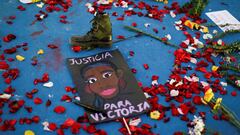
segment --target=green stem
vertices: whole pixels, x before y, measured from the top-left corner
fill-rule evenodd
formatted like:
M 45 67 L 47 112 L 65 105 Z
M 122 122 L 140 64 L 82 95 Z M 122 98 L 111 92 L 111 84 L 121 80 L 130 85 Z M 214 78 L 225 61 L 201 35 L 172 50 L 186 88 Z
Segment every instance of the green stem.
M 240 26 L 240 24 L 230 24 L 228 23 L 224 24 L 220 24 L 218 25 L 214 23 L 206 23 L 201 25 L 204 25 L 202 26 L 209 27 L 213 27 L 217 26 L 221 27 L 232 26 Z
M 240 40 L 236 41 L 230 44 L 227 44 L 223 46 L 211 45 L 213 46 L 208 46 L 205 48 L 210 48 L 214 49 L 215 52 L 220 53 L 225 53 L 230 54 L 228 53 L 236 52 L 240 51 L 240 41 L 238 41 Z
M 167 41 L 161 39 L 161 38 L 151 34 L 143 31 L 134 27 L 130 26 L 124 26 L 124 28 L 125 28 L 132 31 L 139 33 L 143 33 L 142 34 L 153 38 L 165 44 L 166 45 L 176 48 L 178 48 L 180 47 Z
M 235 80 L 229 79 L 231 78 L 229 77 L 233 75 L 228 75 L 226 77 L 226 81 L 230 84 L 239 89 L 240 89 L 240 85 L 239 87 L 235 82 Z M 240 77 L 238 75 L 234 75 L 234 76 L 236 79 L 236 80 L 240 80 Z
M 229 65 L 222 65 L 220 66 L 221 70 L 232 70 L 232 71 L 240 73 L 240 68 L 238 67 L 233 66 Z
M 216 39 L 222 38 L 227 35 L 230 34 L 240 33 L 240 29 L 238 30 L 229 30 L 218 34 L 214 36 L 211 40 L 212 41 Z
M 240 122 L 236 114 L 233 112 L 222 103 L 221 102 L 220 109 L 221 109 L 223 114 L 229 117 L 229 122 L 239 129 L 240 129 Z M 213 99 L 208 103 L 211 104 L 216 104 L 216 99 L 215 98 L 211 98 Z

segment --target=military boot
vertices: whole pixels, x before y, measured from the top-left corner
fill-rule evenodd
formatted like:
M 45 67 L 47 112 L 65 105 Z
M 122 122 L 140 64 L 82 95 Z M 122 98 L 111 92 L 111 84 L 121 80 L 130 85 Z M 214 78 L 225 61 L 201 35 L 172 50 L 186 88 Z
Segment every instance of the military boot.
M 70 43 L 74 46 L 81 46 L 81 49 L 84 50 L 93 49 L 97 47 L 111 47 L 112 43 L 112 26 L 110 20 L 110 18 L 108 14 L 103 14 L 97 13 L 97 14 L 91 22 L 92 23 L 92 27 L 90 31 L 85 35 L 81 36 L 72 36 L 70 40 Z

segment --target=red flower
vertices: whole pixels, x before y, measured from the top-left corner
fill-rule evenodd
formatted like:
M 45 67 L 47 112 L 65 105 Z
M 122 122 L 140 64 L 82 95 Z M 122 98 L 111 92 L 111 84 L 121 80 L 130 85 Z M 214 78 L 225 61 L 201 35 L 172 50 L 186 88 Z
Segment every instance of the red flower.
M 42 104 L 42 99 L 38 97 L 37 96 L 34 100 L 34 103 L 37 104 Z
M 64 113 L 66 109 L 64 109 L 66 108 L 62 106 L 58 106 L 54 108 L 54 112 L 59 113 L 57 114 L 61 114 Z

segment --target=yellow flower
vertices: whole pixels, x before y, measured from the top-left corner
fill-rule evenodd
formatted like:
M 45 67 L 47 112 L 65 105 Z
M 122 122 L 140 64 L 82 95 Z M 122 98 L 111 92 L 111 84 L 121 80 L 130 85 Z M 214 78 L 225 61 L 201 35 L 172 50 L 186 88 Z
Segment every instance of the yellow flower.
M 201 25 L 202 29 L 202 32 L 205 33 L 209 33 L 208 27 L 202 26 Z
M 212 100 L 211 99 L 214 97 L 214 93 L 213 93 L 211 88 L 210 88 L 205 92 L 204 96 L 203 100 L 204 98 L 204 101 L 208 102 Z
M 194 25 L 196 24 L 190 21 L 191 20 L 187 20 L 184 22 L 185 23 L 183 24 L 191 29 L 193 29 Z
M 219 67 L 217 66 L 212 66 L 212 70 L 213 72 L 217 71 Z
M 164 4 L 168 4 L 168 0 L 164 0 Z
M 24 135 L 35 135 L 35 133 L 31 130 L 26 130 L 24 133 Z
M 36 53 L 40 55 L 43 54 L 44 54 L 44 50 L 42 49 L 41 49 Z
M 22 61 L 26 59 L 24 57 L 20 55 L 16 55 L 16 59 L 19 61 Z
M 219 108 L 221 104 L 222 100 L 222 98 L 217 98 L 216 102 L 213 108 L 215 110 Z
M 155 110 L 156 111 L 152 111 L 150 114 L 150 118 L 153 119 L 158 119 L 160 117 L 161 113 L 159 111 Z
M 209 32 L 208 27 L 202 26 L 196 23 L 189 20 L 186 20 L 184 23 L 184 25 L 190 28 L 190 29 L 194 29 L 199 30 L 204 33 L 208 33 Z

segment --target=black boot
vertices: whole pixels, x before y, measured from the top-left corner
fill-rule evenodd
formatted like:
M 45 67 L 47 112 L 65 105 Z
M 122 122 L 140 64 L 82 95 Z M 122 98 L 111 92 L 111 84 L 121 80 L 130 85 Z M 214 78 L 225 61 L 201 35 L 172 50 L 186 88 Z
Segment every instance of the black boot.
M 71 45 L 76 46 L 81 46 L 81 49 L 84 50 L 93 49 L 97 47 L 111 47 L 112 43 L 112 26 L 110 20 L 110 18 L 108 14 L 103 14 L 97 13 L 97 14 L 91 22 L 92 22 L 92 27 L 91 29 L 86 35 L 82 36 L 73 36 L 70 41 Z

